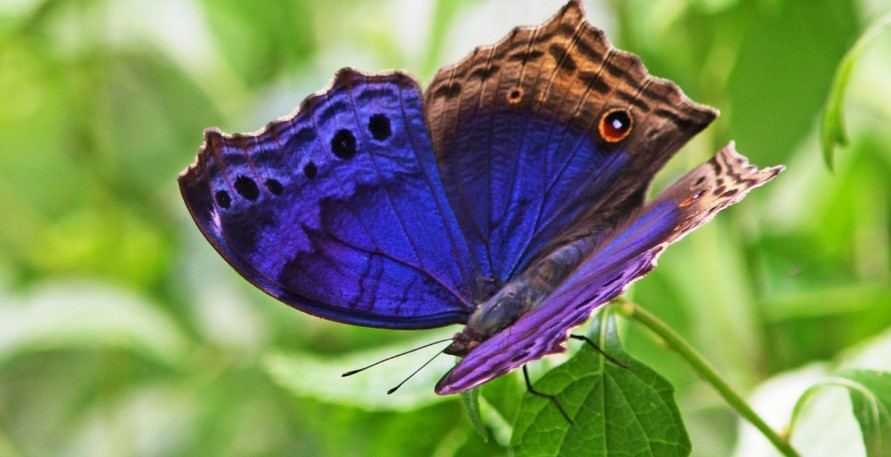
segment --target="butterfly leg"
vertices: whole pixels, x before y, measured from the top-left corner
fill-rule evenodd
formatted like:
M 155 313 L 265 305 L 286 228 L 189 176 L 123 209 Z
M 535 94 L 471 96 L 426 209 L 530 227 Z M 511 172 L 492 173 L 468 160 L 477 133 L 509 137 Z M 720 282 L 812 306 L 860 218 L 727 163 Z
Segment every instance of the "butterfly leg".
M 587 343 L 598 352 L 602 354 L 607 360 L 620 367 L 625 368 L 630 368 L 626 364 L 618 360 L 611 356 L 589 338 L 583 335 L 570 334 L 570 338 L 583 341 Z
M 533 387 L 528 373 L 527 366 L 523 365 L 522 369 L 527 390 L 530 394 L 545 398 L 552 402 L 556 407 L 564 418 L 566 419 L 568 423 L 572 424 L 573 422 L 569 416 L 565 411 L 558 401 L 554 395 L 547 394 L 536 391 Z

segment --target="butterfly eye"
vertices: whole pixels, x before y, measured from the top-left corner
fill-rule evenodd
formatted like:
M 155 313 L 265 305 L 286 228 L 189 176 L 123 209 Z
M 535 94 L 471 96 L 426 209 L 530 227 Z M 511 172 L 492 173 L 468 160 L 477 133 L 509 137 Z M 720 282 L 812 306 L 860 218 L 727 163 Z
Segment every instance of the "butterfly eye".
M 599 131 L 602 138 L 608 142 L 613 143 L 621 141 L 629 135 L 632 129 L 632 120 L 629 110 L 622 108 L 613 108 L 604 114 L 600 120 Z

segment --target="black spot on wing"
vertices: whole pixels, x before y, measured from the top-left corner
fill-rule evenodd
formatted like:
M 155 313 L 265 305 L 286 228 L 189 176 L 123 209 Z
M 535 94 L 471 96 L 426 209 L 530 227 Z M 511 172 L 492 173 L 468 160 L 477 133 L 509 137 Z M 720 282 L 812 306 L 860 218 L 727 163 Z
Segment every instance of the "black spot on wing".
M 234 186 L 239 195 L 251 201 L 256 200 L 259 196 L 259 189 L 255 181 L 247 176 L 241 175 L 235 180 Z
M 508 58 L 509 61 L 520 61 L 524 66 L 530 61 L 534 61 L 540 58 L 545 54 L 541 51 L 536 49 L 529 50 L 524 50 L 510 55 Z
M 569 37 L 575 34 L 576 26 L 566 22 L 562 22 L 555 32 L 560 35 L 565 37 Z
M 214 197 L 217 203 L 221 208 L 226 209 L 230 208 L 231 204 L 231 198 L 229 194 L 224 190 L 220 190 L 215 193 Z
M 606 83 L 598 72 L 581 72 L 578 77 L 586 86 L 595 92 L 601 94 L 605 94 L 610 90 L 610 86 Z
M 489 66 L 483 67 L 473 70 L 469 76 L 469 79 L 478 79 L 482 81 L 485 81 L 500 70 L 500 67 L 497 65 L 491 65 Z
M 624 75 L 627 69 L 623 68 L 619 68 L 613 61 L 606 61 L 603 66 L 610 75 L 614 77 L 619 77 Z
M 454 82 L 453 83 L 445 85 L 440 86 L 434 93 L 434 98 L 439 98 L 444 97 L 448 99 L 451 99 L 459 95 L 461 92 L 462 87 L 460 83 Z
M 277 180 L 272 178 L 268 178 L 264 183 L 266 187 L 273 195 L 278 196 L 283 193 L 283 185 Z
M 548 53 L 554 58 L 559 68 L 571 72 L 575 71 L 577 68 L 577 64 L 571 56 L 567 54 L 566 48 L 557 43 L 552 43 L 548 49 Z
M 390 121 L 386 115 L 378 113 L 371 116 L 368 123 L 368 128 L 373 138 L 379 141 L 383 141 L 389 138 L 392 134 L 392 129 Z
M 576 50 L 594 64 L 598 64 L 603 61 L 604 57 L 603 53 L 599 52 L 595 49 L 584 39 L 581 39 L 576 41 L 574 46 Z M 571 35 L 575 32 L 574 28 L 570 28 L 567 32 L 567 36 Z
M 339 158 L 346 160 L 353 158 L 357 152 L 357 145 L 356 138 L 350 130 L 346 129 L 340 129 L 335 134 L 331 141 L 331 150 Z

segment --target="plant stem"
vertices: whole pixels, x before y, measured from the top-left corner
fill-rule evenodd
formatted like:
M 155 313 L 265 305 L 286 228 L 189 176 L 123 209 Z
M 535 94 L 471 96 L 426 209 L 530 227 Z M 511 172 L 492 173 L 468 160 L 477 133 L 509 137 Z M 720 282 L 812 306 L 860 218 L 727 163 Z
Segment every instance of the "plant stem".
M 710 363 L 706 360 L 686 341 L 678 334 L 655 316 L 641 307 L 629 301 L 620 299 L 616 301 L 618 311 L 627 318 L 632 319 L 645 326 L 661 338 L 672 349 L 685 359 L 697 374 L 708 383 L 743 417 L 761 432 L 785 457 L 801 457 L 791 446 L 788 441 L 773 430 L 718 373 Z

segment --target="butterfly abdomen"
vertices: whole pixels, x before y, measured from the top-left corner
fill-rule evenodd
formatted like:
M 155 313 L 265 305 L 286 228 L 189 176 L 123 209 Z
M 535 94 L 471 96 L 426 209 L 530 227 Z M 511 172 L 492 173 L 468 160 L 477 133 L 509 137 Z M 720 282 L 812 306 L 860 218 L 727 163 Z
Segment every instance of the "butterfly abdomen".
M 497 293 L 479 306 L 470 317 L 464 330 L 456 336 L 455 344 L 447 352 L 454 355 L 464 355 L 476 345 L 510 326 L 541 303 L 569 277 L 571 273 L 577 269 L 593 250 L 596 244 L 593 236 L 578 239 L 559 248 L 536 261 L 522 274 L 507 284 Z

